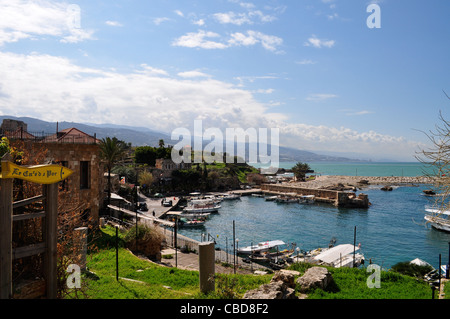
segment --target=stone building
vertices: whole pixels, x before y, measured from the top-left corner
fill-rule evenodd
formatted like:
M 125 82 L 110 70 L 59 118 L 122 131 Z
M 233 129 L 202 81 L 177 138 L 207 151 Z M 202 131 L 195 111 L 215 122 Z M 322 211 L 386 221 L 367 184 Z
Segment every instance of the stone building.
M 166 159 L 160 158 L 162 159 L 156 159 L 155 166 L 156 169 L 155 172 L 157 177 L 168 178 L 172 177 L 172 173 L 174 170 L 183 169 L 189 169 L 193 166 L 192 165 L 191 163 L 185 163 L 183 162 L 179 164 L 174 163 L 171 159 Z
M 104 196 L 104 189 L 105 185 L 103 177 L 103 167 L 100 158 L 100 152 L 99 141 L 95 136 L 91 136 L 75 128 L 72 128 L 59 131 L 52 135 L 42 136 L 38 138 L 29 138 L 27 133 L 20 136 L 8 134 L 4 129 L 2 134 L 10 139 L 12 144 L 22 142 L 21 147 L 27 148 L 32 155 L 34 151 L 41 150 L 46 150 L 46 163 L 55 163 L 67 167 L 75 172 L 65 180 L 61 182 L 60 189 L 67 192 L 67 196 L 70 196 L 70 201 L 79 204 L 84 213 L 82 217 L 89 218 L 94 222 L 98 224 L 99 214 Z

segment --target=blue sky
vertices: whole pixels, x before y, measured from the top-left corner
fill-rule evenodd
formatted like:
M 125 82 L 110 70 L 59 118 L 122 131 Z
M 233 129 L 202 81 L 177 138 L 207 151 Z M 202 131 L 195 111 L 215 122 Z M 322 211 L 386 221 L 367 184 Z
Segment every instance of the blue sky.
M 0 1 L 0 115 L 37 117 L 49 121 L 67 121 L 137 125 L 169 133 L 177 127 L 192 129 L 195 119 L 202 119 L 204 127 L 280 128 L 280 145 L 319 152 L 355 152 L 376 160 L 382 158 L 413 161 L 416 151 L 427 147 L 428 139 L 421 131 L 432 130 L 438 122 L 439 111 L 448 116 L 450 103 L 443 91 L 450 95 L 449 66 L 450 2 L 445 0 L 427 1 L 386 0 L 382 1 L 333 0 L 266 0 L 250 1 L 224 0 L 172 1 L 168 0 L 134 1 Z M 366 22 L 371 13 L 366 10 L 372 2 L 380 8 L 381 28 L 369 28 Z

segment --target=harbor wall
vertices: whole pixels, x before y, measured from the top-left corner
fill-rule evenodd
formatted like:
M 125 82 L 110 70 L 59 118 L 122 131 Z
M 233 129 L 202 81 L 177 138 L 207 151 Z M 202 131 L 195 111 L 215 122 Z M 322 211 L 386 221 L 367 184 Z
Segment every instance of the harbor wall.
M 354 192 L 347 192 L 331 190 L 322 189 L 306 188 L 285 185 L 267 184 L 262 184 L 261 189 L 264 193 L 268 193 L 276 195 L 286 195 L 290 193 L 293 193 L 297 195 L 314 195 L 317 202 L 329 203 L 339 207 L 343 207 L 366 208 L 370 206 L 369 200 L 367 195 L 362 193 L 357 196 Z

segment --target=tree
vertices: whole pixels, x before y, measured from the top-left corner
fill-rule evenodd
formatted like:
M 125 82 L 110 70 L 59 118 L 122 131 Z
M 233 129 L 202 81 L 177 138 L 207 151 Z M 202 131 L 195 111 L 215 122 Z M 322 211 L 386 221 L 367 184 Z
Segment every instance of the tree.
M 110 204 L 111 196 L 111 172 L 112 168 L 116 165 L 116 163 L 123 159 L 124 156 L 127 149 L 127 145 L 124 141 L 119 140 L 115 137 L 111 138 L 107 137 L 101 140 L 100 145 L 100 157 L 104 160 L 105 164 L 108 174 L 108 205 Z
M 165 144 L 163 139 L 160 139 L 158 143 L 158 144 L 160 148 L 164 148 L 164 146 Z
M 310 166 L 306 163 L 304 163 L 298 162 L 292 169 L 297 180 L 305 181 L 305 179 L 306 173 L 310 171 L 311 170 Z

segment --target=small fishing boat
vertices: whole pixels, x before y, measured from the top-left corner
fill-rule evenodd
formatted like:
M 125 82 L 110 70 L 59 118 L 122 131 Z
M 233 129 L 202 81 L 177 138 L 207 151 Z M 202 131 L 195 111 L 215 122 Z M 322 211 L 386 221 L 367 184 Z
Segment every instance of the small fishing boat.
M 266 198 L 265 196 L 265 201 L 275 201 L 277 198 L 277 196 L 267 196 Z
M 278 240 L 273 240 L 275 241 L 271 241 L 261 242 L 256 245 L 239 248 L 238 251 L 239 254 L 247 254 L 247 255 L 260 253 L 264 252 L 268 252 L 268 251 L 281 245 L 285 245 L 284 241 Z
M 424 218 L 433 228 L 447 232 L 450 232 L 450 211 L 442 211 L 438 209 L 434 209 L 428 208 L 430 209 L 424 209 L 430 214 L 426 214 Z
M 205 220 L 190 219 L 184 218 L 183 217 L 179 219 L 179 226 L 184 227 L 200 227 L 204 226 L 205 222 Z
M 224 200 L 235 200 L 240 199 L 240 195 L 238 194 L 232 193 L 230 193 L 225 195 L 221 198 Z
M 279 196 L 281 197 L 277 197 L 277 199 L 275 201 L 278 203 L 297 203 L 299 202 L 297 198 L 291 197 Z
M 214 201 L 212 200 L 190 200 L 184 210 L 182 211 L 189 213 L 208 213 L 217 212 L 220 207 L 221 209 L 221 206 Z
M 299 197 L 299 203 L 306 204 L 311 204 L 315 202 L 315 195 L 304 195 Z
M 182 212 L 180 216 L 189 219 L 202 219 L 206 220 L 210 215 L 212 213 L 192 213 Z

